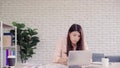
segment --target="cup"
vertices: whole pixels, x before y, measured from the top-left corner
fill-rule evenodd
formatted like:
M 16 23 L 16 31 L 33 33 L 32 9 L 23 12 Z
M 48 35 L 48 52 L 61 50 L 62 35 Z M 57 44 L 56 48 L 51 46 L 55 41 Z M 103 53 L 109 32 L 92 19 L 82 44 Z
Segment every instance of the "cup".
M 108 67 L 109 65 L 109 58 L 105 57 L 106 58 L 102 58 L 102 66 L 104 67 Z
M 16 57 L 11 55 L 9 56 L 8 57 L 8 66 L 11 68 L 15 68 L 15 59 Z

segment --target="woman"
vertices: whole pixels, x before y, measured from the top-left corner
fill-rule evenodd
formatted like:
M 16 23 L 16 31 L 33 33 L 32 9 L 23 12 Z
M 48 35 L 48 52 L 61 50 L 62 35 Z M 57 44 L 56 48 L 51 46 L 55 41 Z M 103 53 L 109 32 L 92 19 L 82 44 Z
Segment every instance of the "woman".
M 67 38 L 63 39 L 57 43 L 57 45 L 55 53 L 53 62 L 56 63 L 67 65 L 68 58 L 69 52 L 69 51 L 74 50 L 88 50 L 87 46 L 84 40 L 84 36 L 83 31 L 81 26 L 77 24 L 74 24 L 69 28 Z

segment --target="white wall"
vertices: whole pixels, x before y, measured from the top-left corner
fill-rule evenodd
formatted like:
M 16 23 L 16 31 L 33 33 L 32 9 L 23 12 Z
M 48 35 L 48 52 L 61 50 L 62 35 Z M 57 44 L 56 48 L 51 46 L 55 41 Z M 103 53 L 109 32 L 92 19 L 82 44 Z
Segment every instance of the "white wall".
M 32 56 L 34 57 L 30 59 L 29 58 L 28 62 L 43 63 L 47 63 L 51 62 L 55 46 L 56 45 L 54 45 L 58 38 L 63 37 L 67 34 L 67 31 L 71 24 L 76 23 L 81 24 L 83 28 L 85 33 L 86 40 L 91 51 L 94 52 L 105 53 L 105 55 L 120 55 L 120 22 L 119 24 L 120 20 L 120 1 L 118 0 L 0 0 L 0 20 L 4 21 L 6 23 L 11 24 L 12 21 L 22 22 L 26 24 L 28 26 L 33 28 L 37 28 L 39 33 L 40 41 L 41 41 L 38 45 L 37 47 L 36 54 Z

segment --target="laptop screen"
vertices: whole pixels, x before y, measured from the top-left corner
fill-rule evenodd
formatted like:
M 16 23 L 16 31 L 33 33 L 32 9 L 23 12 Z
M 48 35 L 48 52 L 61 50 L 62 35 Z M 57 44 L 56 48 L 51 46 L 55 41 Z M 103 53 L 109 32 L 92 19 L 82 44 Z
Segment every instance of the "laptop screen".
M 79 50 L 77 51 L 71 51 L 69 52 L 68 61 L 68 65 L 71 66 L 80 66 L 89 65 L 91 63 L 92 59 L 92 53 L 90 51 L 86 50 Z

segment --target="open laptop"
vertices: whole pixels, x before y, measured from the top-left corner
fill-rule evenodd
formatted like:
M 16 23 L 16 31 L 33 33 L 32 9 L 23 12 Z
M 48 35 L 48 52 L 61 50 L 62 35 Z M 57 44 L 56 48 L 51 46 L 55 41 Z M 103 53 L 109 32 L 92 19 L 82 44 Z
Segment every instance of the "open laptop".
M 68 62 L 68 64 L 69 68 L 81 68 L 81 66 L 85 66 L 90 64 L 92 61 L 92 53 L 91 52 L 86 50 L 87 51 L 83 50 L 78 50 L 80 51 L 69 51 Z

